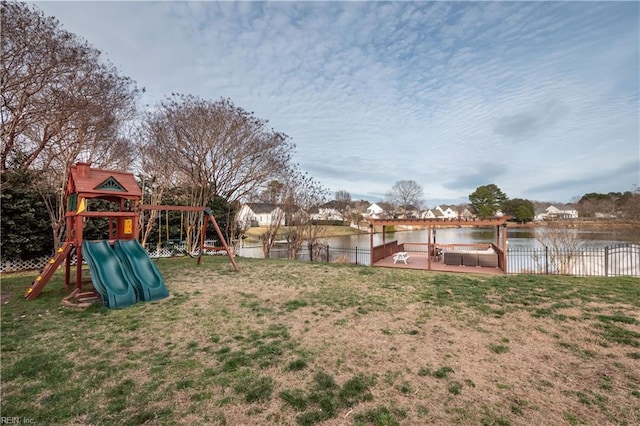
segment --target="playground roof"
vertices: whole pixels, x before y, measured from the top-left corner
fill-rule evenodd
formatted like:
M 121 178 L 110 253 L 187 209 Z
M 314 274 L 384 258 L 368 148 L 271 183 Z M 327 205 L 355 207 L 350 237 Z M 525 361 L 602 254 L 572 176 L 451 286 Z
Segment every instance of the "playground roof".
M 71 167 L 66 191 L 67 195 L 75 193 L 86 198 L 96 198 L 100 197 L 134 199 L 139 199 L 142 194 L 133 174 L 129 172 L 123 172 L 91 168 L 89 163 L 78 163 Z

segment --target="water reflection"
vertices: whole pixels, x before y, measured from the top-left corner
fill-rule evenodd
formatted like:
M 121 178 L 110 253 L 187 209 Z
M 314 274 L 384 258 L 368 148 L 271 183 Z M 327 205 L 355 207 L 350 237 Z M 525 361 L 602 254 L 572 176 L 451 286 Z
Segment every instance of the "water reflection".
M 496 243 L 497 237 L 496 228 L 458 228 L 438 229 L 431 235 L 432 241 L 441 244 L 467 244 Z M 580 238 L 586 242 L 589 247 L 599 247 L 610 246 L 631 241 L 624 232 L 603 230 L 575 230 Z M 536 238 L 536 232 L 542 232 L 542 227 L 539 231 L 534 228 L 527 228 L 507 227 L 507 234 L 508 248 L 538 248 L 543 246 Z M 334 248 L 355 248 L 370 249 L 370 234 L 364 234 L 347 236 L 326 238 L 325 243 Z M 427 230 L 414 230 L 410 231 L 401 231 L 384 234 L 384 241 L 388 242 L 396 240 L 402 243 L 427 243 L 428 235 Z M 263 257 L 261 248 L 248 246 L 241 249 L 241 255 L 249 257 Z M 383 237 L 381 233 L 373 234 L 373 246 L 383 244 Z

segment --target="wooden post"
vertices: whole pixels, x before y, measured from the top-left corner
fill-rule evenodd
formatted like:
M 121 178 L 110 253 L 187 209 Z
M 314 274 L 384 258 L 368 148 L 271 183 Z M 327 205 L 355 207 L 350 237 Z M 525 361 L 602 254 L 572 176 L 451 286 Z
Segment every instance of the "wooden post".
M 76 214 L 74 218 L 75 235 L 76 253 L 76 286 L 80 291 L 82 288 L 82 265 L 83 259 L 82 254 L 83 232 L 83 225 L 84 217 Z
M 65 270 L 65 287 L 68 292 L 71 288 L 70 284 L 72 251 L 71 249 L 67 255 Z M 74 217 L 68 216 L 67 212 L 66 222 L 67 228 L 65 242 L 74 242 Z
M 133 217 L 133 231 L 131 237 L 133 239 L 138 239 L 139 241 L 140 221 L 141 215 L 139 212 L 139 201 L 134 199 L 133 204 L 133 210 L 135 213 Z
M 70 289 L 71 263 L 72 255 L 72 250 L 70 250 L 67 255 L 66 257 L 65 268 L 65 287 L 68 292 Z
M 215 217 L 211 211 L 205 210 L 207 217 L 212 223 L 217 233 L 218 237 L 222 243 L 230 259 L 235 271 L 238 272 L 239 270 L 234 258 L 234 255 L 228 246 L 224 237 L 215 219 Z M 207 221 L 205 220 L 203 227 L 203 239 L 206 233 L 206 229 Z
M 113 223 L 113 219 L 115 218 L 109 217 L 107 218 L 108 222 L 108 238 L 106 238 L 110 240 L 113 239 L 117 239 L 117 235 L 114 234 Z
M 386 247 L 386 228 L 384 224 L 382 227 L 382 233 L 383 251 L 383 258 L 386 258 L 387 254 Z
M 206 225 L 207 225 L 206 221 L 202 221 L 202 217 L 201 219 L 201 225 L 202 223 L 201 230 L 201 235 L 199 251 L 197 262 L 197 265 L 200 265 L 203 253 L 204 247 L 204 243 L 206 236 Z M 204 215 L 204 211 L 203 210 L 202 215 Z

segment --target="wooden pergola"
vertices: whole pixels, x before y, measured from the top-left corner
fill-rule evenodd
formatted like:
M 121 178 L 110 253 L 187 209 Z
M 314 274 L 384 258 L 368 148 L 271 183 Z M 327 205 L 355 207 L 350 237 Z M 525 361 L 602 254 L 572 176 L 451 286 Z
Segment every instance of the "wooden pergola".
M 397 219 L 369 219 L 370 225 L 370 240 L 371 266 L 379 260 L 391 256 L 397 251 L 397 244 L 387 244 L 385 239 L 386 227 L 391 226 L 419 227 L 427 230 L 427 269 L 431 271 L 431 262 L 437 246 L 432 240 L 431 236 L 434 234 L 436 229 L 457 228 L 487 228 L 496 226 L 496 241 L 493 247 L 499 257 L 499 266 L 505 273 L 507 269 L 507 221 L 511 218 L 508 216 L 483 219 L 423 219 L 419 218 Z M 374 227 L 382 227 L 382 233 L 383 245 L 374 247 L 373 243 Z

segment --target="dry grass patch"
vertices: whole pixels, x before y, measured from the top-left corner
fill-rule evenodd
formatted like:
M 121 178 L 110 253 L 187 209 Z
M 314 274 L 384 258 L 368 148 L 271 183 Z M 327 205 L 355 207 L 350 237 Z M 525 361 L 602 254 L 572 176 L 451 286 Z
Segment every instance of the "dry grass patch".
M 328 425 L 361 424 L 600 424 L 640 422 L 640 291 L 637 279 L 452 275 L 417 271 L 239 258 L 240 272 L 234 273 L 226 258 L 207 258 L 199 268 L 192 260 L 163 259 L 159 264 L 172 296 L 160 303 L 140 304 L 118 311 L 95 306 L 80 312 L 59 305 L 64 292 L 59 281 L 49 284 L 38 301 L 26 302 L 20 296 L 32 277 L 17 275 L 3 278 L 3 294 L 9 294 L 2 309 L 2 415 L 29 417 L 44 424 L 166 423 Z

